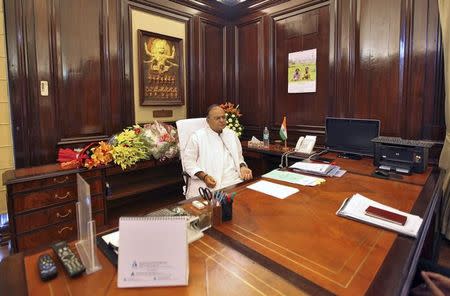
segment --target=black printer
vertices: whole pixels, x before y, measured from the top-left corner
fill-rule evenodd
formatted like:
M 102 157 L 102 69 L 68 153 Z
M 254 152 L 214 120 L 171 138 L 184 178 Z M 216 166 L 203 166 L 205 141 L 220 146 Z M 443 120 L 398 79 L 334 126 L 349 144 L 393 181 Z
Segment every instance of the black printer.
M 371 140 L 374 144 L 374 165 L 379 167 L 380 169 L 393 170 L 399 173 L 403 173 L 408 174 L 412 172 L 422 173 L 426 170 L 428 162 L 429 148 L 433 146 L 432 142 L 421 141 L 417 140 L 408 140 L 397 137 L 387 137 L 381 136 Z

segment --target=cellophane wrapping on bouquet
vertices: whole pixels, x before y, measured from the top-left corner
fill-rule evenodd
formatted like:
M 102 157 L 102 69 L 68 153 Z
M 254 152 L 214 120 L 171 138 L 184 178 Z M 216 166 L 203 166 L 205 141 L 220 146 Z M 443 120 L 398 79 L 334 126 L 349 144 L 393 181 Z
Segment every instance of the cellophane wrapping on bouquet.
M 150 153 L 152 157 L 158 160 L 163 160 L 173 158 L 177 156 L 179 151 L 177 143 L 178 141 L 178 137 L 176 129 L 171 125 L 154 121 L 154 123 L 144 125 L 144 134 L 147 139 L 150 146 Z

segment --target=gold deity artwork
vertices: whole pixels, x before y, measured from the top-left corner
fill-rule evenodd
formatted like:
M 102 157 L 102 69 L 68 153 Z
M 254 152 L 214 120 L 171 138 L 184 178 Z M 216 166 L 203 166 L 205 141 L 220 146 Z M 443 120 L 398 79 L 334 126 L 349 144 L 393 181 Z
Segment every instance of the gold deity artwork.
M 184 105 L 184 95 L 182 47 L 182 39 L 144 31 L 138 29 L 139 38 L 138 42 L 139 46 L 140 80 L 140 101 L 141 105 Z

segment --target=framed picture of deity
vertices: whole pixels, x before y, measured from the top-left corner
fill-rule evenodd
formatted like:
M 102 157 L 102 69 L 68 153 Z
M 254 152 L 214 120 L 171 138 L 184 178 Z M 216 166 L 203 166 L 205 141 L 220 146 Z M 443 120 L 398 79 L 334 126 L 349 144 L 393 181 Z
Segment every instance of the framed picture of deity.
M 140 90 L 140 105 L 147 106 L 157 106 L 180 105 L 184 105 L 184 88 L 183 65 L 183 40 L 178 38 L 150 32 L 138 30 L 138 50 L 139 68 Z

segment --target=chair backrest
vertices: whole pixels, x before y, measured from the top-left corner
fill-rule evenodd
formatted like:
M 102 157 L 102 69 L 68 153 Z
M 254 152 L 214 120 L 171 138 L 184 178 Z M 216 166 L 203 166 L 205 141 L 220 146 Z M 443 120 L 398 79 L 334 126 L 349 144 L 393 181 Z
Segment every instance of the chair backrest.
M 206 118 L 193 118 L 191 119 L 184 119 L 176 121 L 177 131 L 178 132 L 179 144 L 180 156 L 182 164 L 183 170 L 184 172 L 184 164 L 183 162 L 185 149 L 188 142 L 193 132 L 194 132 L 202 128 L 207 126 Z

